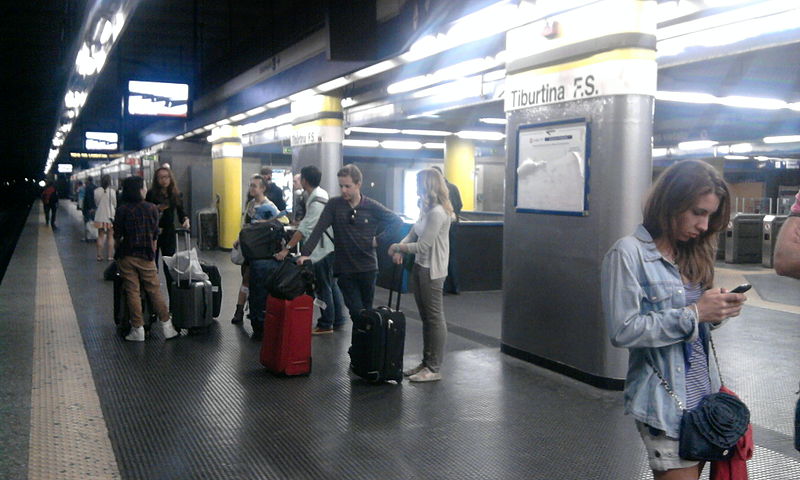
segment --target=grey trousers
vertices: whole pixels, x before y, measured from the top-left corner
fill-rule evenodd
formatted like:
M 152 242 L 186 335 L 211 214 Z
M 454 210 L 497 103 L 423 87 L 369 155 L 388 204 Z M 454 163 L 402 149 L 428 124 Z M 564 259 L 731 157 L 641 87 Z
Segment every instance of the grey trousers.
M 445 277 L 432 280 L 430 276 L 430 269 L 422 267 L 415 263 L 412 269 L 410 283 L 423 325 L 423 363 L 431 371 L 438 372 L 443 362 L 445 344 L 447 333 L 447 329 L 443 311 L 443 300 L 442 293 Z

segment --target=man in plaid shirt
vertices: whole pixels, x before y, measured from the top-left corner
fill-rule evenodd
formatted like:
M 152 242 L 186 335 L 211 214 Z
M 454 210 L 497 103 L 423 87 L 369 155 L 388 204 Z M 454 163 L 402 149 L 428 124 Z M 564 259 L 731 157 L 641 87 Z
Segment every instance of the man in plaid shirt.
M 122 278 L 130 314 L 131 332 L 124 338 L 129 341 L 145 341 L 144 325 L 140 298 L 140 288 L 144 289 L 162 324 L 164 339 L 175 338 L 179 334 L 174 327 L 160 288 L 156 265 L 154 259 L 158 232 L 159 210 L 155 205 L 144 201 L 146 191 L 142 177 L 132 176 L 124 179 L 122 185 L 121 204 L 117 207 L 114 222 L 114 236 L 117 243 L 118 268 Z

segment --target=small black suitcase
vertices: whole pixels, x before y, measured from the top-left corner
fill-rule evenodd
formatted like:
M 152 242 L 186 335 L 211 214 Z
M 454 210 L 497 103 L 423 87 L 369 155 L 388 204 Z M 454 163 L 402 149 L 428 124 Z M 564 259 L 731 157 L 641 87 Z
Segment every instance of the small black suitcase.
M 374 309 L 363 310 L 353 317 L 353 322 L 352 344 L 349 350 L 352 370 L 357 375 L 371 382 L 382 382 L 394 380 L 399 384 L 403 378 L 403 362 L 406 318 L 400 310 L 400 292 L 397 293 L 397 302 L 394 310 L 391 309 L 393 290 L 390 289 L 388 306 L 381 306 Z M 402 268 L 397 268 L 401 273 L 402 279 Z
M 217 266 L 212 264 L 202 261 L 200 262 L 203 272 L 207 274 L 212 285 L 213 310 L 212 315 L 216 319 L 219 315 L 221 310 L 222 298 L 222 280 L 221 275 Z
M 171 273 L 173 279 L 169 287 L 170 293 L 170 303 L 169 308 L 174 326 L 177 330 L 184 329 L 194 330 L 206 328 L 213 323 L 213 298 L 211 281 L 191 277 L 191 266 L 188 261 L 186 269 L 183 273 L 177 266 L 178 261 L 176 257 L 175 271 Z M 191 250 L 191 241 L 189 231 L 185 229 L 176 229 L 176 253 Z M 188 279 L 181 280 L 181 274 L 188 272 Z
M 114 311 L 114 319 L 118 333 L 121 337 L 125 337 L 130 332 L 131 326 L 129 309 L 127 303 L 127 295 L 123 287 L 123 281 L 121 275 L 118 270 L 114 272 L 113 283 Z M 149 334 L 150 327 L 153 320 L 154 310 L 144 290 L 140 288 L 140 295 L 142 303 L 142 316 L 144 320 L 145 334 Z
M 216 249 L 218 245 L 218 214 L 216 209 L 210 208 L 212 209 L 203 209 L 198 212 L 198 248 L 201 250 L 209 250 Z

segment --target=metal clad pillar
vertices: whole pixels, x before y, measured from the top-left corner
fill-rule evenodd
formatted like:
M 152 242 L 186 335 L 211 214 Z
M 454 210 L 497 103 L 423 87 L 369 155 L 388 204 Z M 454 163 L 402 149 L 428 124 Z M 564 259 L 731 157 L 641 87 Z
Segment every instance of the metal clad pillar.
M 503 265 L 502 351 L 603 388 L 622 389 L 627 366 L 628 352 L 611 346 L 605 329 L 600 296 L 600 269 L 603 255 L 615 240 L 632 232 L 641 219 L 642 203 L 651 182 L 652 168 L 651 154 L 653 111 L 657 69 L 655 57 L 655 0 L 607 0 L 510 31 L 507 36 L 508 57 L 505 102 L 507 117 L 507 160 Z
M 475 152 L 474 143 L 469 140 L 464 140 L 454 135 L 445 138 L 444 163 L 444 173 L 447 180 L 456 185 L 459 189 L 461 195 L 463 206 L 463 210 L 470 211 L 474 210 L 475 184 L 474 174 L 475 170 Z
M 212 181 L 214 198 L 218 200 L 219 235 L 218 233 L 219 247 L 231 250 L 240 230 L 242 210 L 242 190 L 241 185 L 243 148 L 237 127 L 228 125 L 214 130 L 215 139 L 212 144 Z
M 343 116 L 340 97 L 321 95 L 315 95 L 306 98 L 297 100 L 292 103 L 291 110 L 294 117 L 291 141 L 292 151 L 292 171 L 298 174 L 301 168 L 310 165 L 318 166 L 322 173 L 321 185 L 332 197 L 339 192 L 337 174 L 342 165 Z

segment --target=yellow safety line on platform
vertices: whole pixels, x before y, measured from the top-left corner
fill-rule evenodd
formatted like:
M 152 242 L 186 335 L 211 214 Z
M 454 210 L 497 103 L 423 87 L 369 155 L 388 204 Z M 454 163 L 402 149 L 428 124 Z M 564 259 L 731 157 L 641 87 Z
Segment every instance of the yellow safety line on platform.
M 40 210 L 39 216 L 38 254 L 35 301 L 33 367 L 28 475 L 29 480 L 59 480 L 116 479 L 121 478 L 102 411 L 65 277 L 52 232 L 46 227 Z

